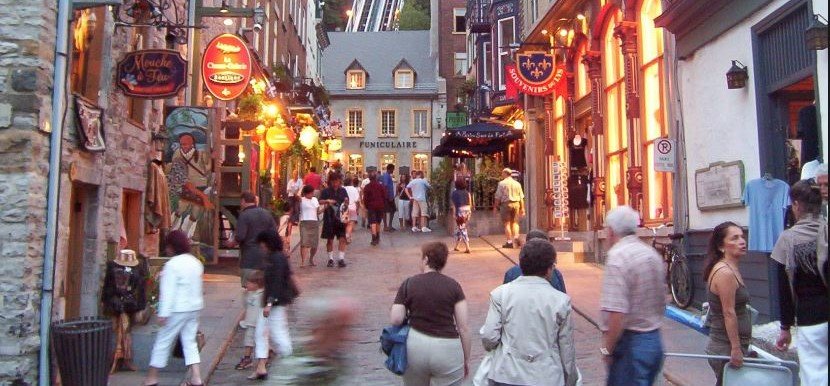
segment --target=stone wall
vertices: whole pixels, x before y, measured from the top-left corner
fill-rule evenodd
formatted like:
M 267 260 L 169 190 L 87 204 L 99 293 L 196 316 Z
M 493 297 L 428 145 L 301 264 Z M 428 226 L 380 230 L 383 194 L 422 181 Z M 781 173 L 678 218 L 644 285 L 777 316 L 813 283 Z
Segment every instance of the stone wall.
M 0 78 L 0 384 L 36 385 L 39 341 L 38 332 L 42 270 L 49 146 L 49 134 L 43 130 L 50 118 L 51 88 L 56 10 L 54 1 L 39 0 L 22 3 L 15 0 L 0 0 Z

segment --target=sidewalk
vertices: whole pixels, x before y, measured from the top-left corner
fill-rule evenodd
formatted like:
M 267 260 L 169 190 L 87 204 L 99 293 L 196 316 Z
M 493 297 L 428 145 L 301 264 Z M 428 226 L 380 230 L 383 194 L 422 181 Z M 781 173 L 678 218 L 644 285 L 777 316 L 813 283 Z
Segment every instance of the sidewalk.
M 201 312 L 199 329 L 205 334 L 205 345 L 201 351 L 201 369 L 203 378 L 207 378 L 218 363 L 233 335 L 235 328 L 243 313 L 243 305 L 238 276 L 224 272 L 218 274 L 214 273 L 205 273 L 204 278 L 204 299 L 206 307 Z M 135 365 L 141 370 L 137 372 L 118 372 L 110 376 L 108 384 L 117 386 L 126 385 L 142 385 L 149 363 L 149 357 L 159 328 L 155 314 L 148 324 L 143 326 L 135 326 L 132 333 L 134 358 Z M 183 359 L 171 357 L 167 367 L 160 372 L 159 385 L 178 385 L 185 379 L 186 369 Z
M 201 368 L 202 376 L 207 383 L 232 341 L 239 322 L 244 315 L 244 306 L 236 262 L 206 267 L 203 279 L 203 287 L 205 307 L 200 316 L 199 330 L 205 334 L 205 345 L 201 351 Z M 149 363 L 150 354 L 159 328 L 155 314 L 147 325 L 134 327 L 132 332 L 134 360 L 139 372 L 120 372 L 110 375 L 109 384 L 114 386 L 129 385 L 142 385 Z M 179 385 L 185 378 L 187 370 L 183 359 L 171 356 L 167 367 L 160 371 L 159 385 Z M 299 237 L 295 237 L 294 248 L 299 242 Z
M 557 264 L 557 268 L 562 272 L 575 311 L 583 316 L 596 326 L 598 325 L 600 311 L 599 304 L 603 271 L 601 267 L 593 264 L 570 263 L 568 264 Z M 667 358 L 664 365 L 663 371 L 665 378 L 673 384 L 686 386 L 714 384 L 715 380 L 714 374 L 707 361 L 698 359 Z M 704 354 L 707 341 L 706 336 L 671 319 L 665 318 L 661 331 L 665 352 Z M 480 237 L 514 262 L 518 262 L 519 253 L 520 249 L 504 249 L 500 247 L 503 241 L 503 236 L 498 235 Z

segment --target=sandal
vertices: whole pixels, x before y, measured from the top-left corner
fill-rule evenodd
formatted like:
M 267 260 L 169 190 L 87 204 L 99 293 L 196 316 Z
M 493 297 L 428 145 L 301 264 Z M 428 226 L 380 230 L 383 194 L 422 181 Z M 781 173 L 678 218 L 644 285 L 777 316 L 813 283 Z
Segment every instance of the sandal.
M 240 361 L 235 367 L 236 370 L 243 370 L 248 369 L 253 366 L 253 362 L 250 356 L 243 356 Z
M 268 373 L 256 373 L 255 371 L 255 373 L 248 376 L 247 379 L 250 380 L 267 380 L 268 378 Z

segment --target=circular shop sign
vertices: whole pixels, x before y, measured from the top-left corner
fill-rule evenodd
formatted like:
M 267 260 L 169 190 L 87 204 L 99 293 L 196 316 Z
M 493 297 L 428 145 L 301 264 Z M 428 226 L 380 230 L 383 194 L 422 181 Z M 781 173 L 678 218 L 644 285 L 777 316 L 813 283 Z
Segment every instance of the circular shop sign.
M 203 54 L 202 63 L 202 75 L 207 89 L 213 96 L 220 100 L 231 100 L 237 98 L 247 87 L 251 77 L 252 67 L 251 55 L 244 41 L 234 34 L 222 34 L 210 41 Z

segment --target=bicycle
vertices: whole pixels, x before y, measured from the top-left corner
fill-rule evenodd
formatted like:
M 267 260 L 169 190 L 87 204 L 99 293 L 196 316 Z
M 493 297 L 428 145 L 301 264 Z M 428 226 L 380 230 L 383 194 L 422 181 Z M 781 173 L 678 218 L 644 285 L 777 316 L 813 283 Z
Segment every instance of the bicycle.
M 665 243 L 657 241 L 657 231 L 671 225 L 672 224 L 663 224 L 657 227 L 647 227 L 653 232 L 652 245 L 662 256 L 667 266 L 666 281 L 669 286 L 674 303 L 680 308 L 685 309 L 689 307 L 692 301 L 694 288 L 693 283 L 693 277 L 685 255 L 673 244 L 674 241 L 683 239 L 684 235 L 680 233 L 673 233 L 666 236 L 673 242 Z

